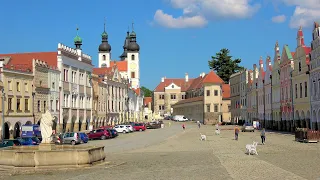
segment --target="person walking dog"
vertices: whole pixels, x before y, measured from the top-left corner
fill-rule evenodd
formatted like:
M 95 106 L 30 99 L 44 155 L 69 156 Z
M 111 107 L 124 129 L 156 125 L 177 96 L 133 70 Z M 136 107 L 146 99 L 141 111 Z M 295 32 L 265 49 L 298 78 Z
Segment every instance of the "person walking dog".
M 261 140 L 263 145 L 265 144 L 265 137 L 266 139 L 265 134 L 265 128 L 262 128 L 260 136 L 261 136 Z

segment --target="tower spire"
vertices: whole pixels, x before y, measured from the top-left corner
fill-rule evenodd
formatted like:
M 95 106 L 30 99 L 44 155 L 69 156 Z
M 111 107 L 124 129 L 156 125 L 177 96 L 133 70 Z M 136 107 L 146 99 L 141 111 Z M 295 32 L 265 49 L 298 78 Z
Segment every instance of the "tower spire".
M 132 21 L 132 32 L 134 32 L 134 21 Z
M 106 16 L 104 19 L 104 33 L 106 30 Z
M 75 42 L 76 49 L 81 49 L 82 42 L 82 38 L 78 35 L 79 28 L 77 24 L 76 32 L 77 30 L 76 37 L 74 39 L 74 44 Z

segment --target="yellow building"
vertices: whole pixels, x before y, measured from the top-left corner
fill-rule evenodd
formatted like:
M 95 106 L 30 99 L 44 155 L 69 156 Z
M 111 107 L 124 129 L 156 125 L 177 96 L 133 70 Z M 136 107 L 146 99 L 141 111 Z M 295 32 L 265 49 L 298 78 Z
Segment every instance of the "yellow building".
M 1 78 L 3 83 L 4 90 L 2 96 L 4 99 L 4 132 L 5 136 L 4 139 L 9 139 L 16 138 L 21 136 L 21 126 L 25 124 L 33 124 L 34 122 L 33 114 L 32 109 L 32 88 L 33 76 L 31 67 L 10 63 L 11 57 L 7 56 L 1 56 L 2 62 L 3 66 L 1 74 Z
M 294 69 L 292 74 L 293 80 L 293 85 L 292 83 L 293 91 L 293 96 L 294 112 L 295 127 L 310 128 L 310 107 L 309 80 L 309 76 L 307 73 L 309 70 L 308 65 L 310 60 L 309 55 L 311 48 L 305 46 L 304 41 L 303 33 L 300 27 L 297 34 L 297 45 L 296 52 L 294 55 Z
M 220 122 L 230 122 L 231 119 L 230 114 L 230 87 L 228 84 L 224 84 L 223 80 L 212 71 L 207 74 L 201 74 L 197 79 L 196 77 L 187 89 L 186 94 L 186 99 L 180 101 L 172 105 L 173 111 L 173 115 L 183 115 L 189 119 L 202 122 L 204 124 L 216 124 Z

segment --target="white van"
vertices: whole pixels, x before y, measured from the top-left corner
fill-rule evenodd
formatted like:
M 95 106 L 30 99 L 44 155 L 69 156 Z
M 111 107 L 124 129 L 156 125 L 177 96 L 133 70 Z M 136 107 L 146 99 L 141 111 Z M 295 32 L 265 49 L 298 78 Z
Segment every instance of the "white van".
M 188 118 L 187 118 L 182 115 L 175 115 L 173 118 L 174 121 L 180 121 L 178 122 L 188 121 Z

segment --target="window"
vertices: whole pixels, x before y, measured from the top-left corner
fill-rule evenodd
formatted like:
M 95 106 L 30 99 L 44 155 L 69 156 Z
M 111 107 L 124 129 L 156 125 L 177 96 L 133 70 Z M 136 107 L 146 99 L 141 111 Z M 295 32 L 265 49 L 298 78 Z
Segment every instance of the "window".
M 104 55 L 103 54 L 102 58 L 105 62 L 106 59 L 106 56 Z
M 39 99 L 37 105 L 38 112 L 41 112 L 41 103 Z
M 28 83 L 24 83 L 24 88 L 27 93 L 28 91 Z
M 317 90 L 316 83 L 315 80 L 313 84 L 314 90 L 314 96 L 316 96 Z
M 39 86 L 42 87 L 42 81 L 39 81 Z
M 135 72 L 131 72 L 131 78 L 135 78 Z
M 68 70 L 66 69 L 64 69 L 64 77 L 63 77 L 65 82 L 68 82 Z
M 176 99 L 176 95 L 175 94 L 171 94 L 171 99 Z
M 120 111 L 121 107 L 120 109 L 121 103 L 119 102 L 118 110 Z
M 295 98 L 298 98 L 298 93 L 297 90 L 298 92 L 297 84 L 295 84 Z
M 301 72 L 301 62 L 299 62 L 299 72 Z
M 53 100 L 50 100 L 50 105 L 51 111 L 55 110 L 53 108 Z
M 302 90 L 302 83 L 300 83 L 300 98 L 302 98 L 302 93 L 303 95 Z
M 206 107 L 207 112 L 210 112 L 210 104 L 207 104 Z
M 44 106 L 44 113 L 46 111 L 46 107 L 47 107 L 46 101 L 43 102 Z
M 181 97 L 182 99 L 186 99 L 186 95 L 182 95 Z
M 25 111 L 29 111 L 29 99 L 25 99 Z
M 8 98 L 8 110 L 11 111 L 12 111 L 12 98 Z
M 214 106 L 214 112 L 218 112 L 218 105 L 216 103 Z
M 214 96 L 218 96 L 218 90 L 214 90 Z
M 20 86 L 20 82 L 16 82 L 16 87 L 17 85 L 16 89 L 17 87 L 17 92 L 20 92 L 21 91 Z
M 8 81 L 8 85 L 9 91 L 12 91 L 12 82 L 10 81 Z
M 159 99 L 164 99 L 164 95 L 159 95 Z
M 172 85 L 171 88 L 174 88 L 174 85 Z
M 15 110 L 20 111 L 21 111 L 21 108 L 20 99 L 17 99 L 16 106 L 17 104 L 16 108 L 18 108 Z
M 162 105 L 162 110 L 165 110 L 164 105 Z
M 76 83 L 76 72 L 74 71 L 72 71 L 72 82 L 75 83 Z
M 135 55 L 131 55 L 131 60 L 135 60 Z
M 206 96 L 210 96 L 210 90 L 207 90 L 206 92 Z
M 55 82 L 52 82 L 52 89 L 55 89 Z
M 305 97 L 309 96 L 308 95 L 308 91 L 307 82 L 304 82 L 305 93 Z

